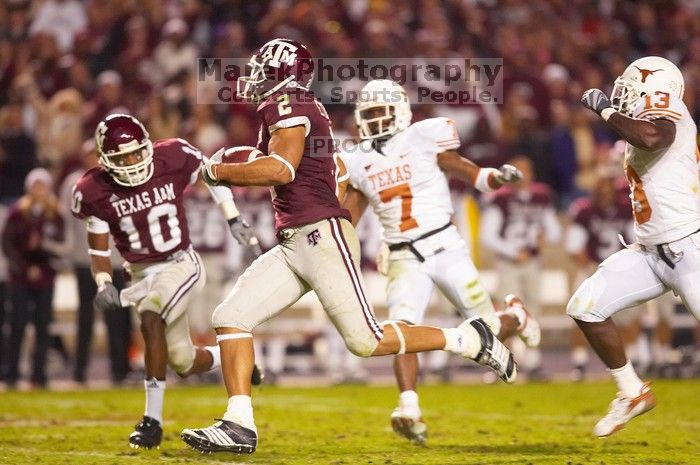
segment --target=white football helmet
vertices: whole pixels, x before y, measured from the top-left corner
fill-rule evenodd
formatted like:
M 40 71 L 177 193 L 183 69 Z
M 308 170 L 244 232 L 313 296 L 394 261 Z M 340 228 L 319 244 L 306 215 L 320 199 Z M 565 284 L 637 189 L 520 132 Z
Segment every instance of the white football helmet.
M 393 81 L 384 79 L 370 81 L 364 86 L 356 103 L 355 118 L 359 131 L 360 137 L 364 140 L 388 137 L 406 128 L 411 124 L 412 114 L 407 93 L 400 85 Z M 377 114 L 376 109 L 384 109 L 383 113 Z
M 677 66 L 667 59 L 656 56 L 648 56 L 639 59 L 630 64 L 621 75 L 615 81 L 611 99 L 613 109 L 630 117 L 640 98 L 645 95 L 652 95 L 657 91 L 668 92 L 682 99 L 684 91 L 684 78 Z

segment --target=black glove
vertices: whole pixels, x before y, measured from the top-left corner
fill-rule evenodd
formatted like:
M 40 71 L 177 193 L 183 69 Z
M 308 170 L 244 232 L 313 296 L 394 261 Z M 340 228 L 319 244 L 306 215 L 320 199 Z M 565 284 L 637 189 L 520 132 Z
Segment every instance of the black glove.
M 101 311 L 109 311 L 121 308 L 122 307 L 120 299 L 119 292 L 111 282 L 105 282 L 98 287 L 98 291 L 93 301 L 94 307 Z
M 585 92 L 582 97 L 581 100 L 584 106 L 591 110 L 600 115 L 603 110 L 611 106 L 611 101 L 601 90 L 593 88 L 595 89 L 590 89 Z
M 499 169 L 500 174 L 495 177 L 497 181 L 502 184 L 510 183 L 514 183 L 522 179 L 523 175 L 521 171 L 515 167 L 508 164 L 503 164 Z
M 228 221 L 231 233 L 235 240 L 241 245 L 245 247 L 256 257 L 260 256 L 262 253 L 259 243 L 254 230 L 247 221 L 239 216 L 238 216 Z

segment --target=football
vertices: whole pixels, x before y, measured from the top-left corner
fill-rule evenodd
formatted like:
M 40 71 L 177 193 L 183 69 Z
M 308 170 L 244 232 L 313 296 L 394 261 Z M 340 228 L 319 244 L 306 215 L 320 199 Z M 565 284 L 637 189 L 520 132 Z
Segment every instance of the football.
M 265 156 L 260 150 L 252 146 L 236 146 L 238 147 L 233 147 L 226 150 L 222 159 L 222 163 L 243 163 L 251 161 L 257 158 Z

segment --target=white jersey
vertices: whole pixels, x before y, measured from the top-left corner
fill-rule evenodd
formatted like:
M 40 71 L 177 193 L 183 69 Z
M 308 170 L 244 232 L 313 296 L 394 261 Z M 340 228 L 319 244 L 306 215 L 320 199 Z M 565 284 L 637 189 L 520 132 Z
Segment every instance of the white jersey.
M 625 152 L 625 171 L 630 185 L 637 240 L 646 247 L 676 241 L 700 229 L 700 207 L 698 167 L 698 153 L 696 143 L 696 125 L 681 99 L 663 92 L 656 92 L 655 94 L 641 98 L 633 113 L 633 117 L 650 120 L 662 118 L 675 122 L 676 134 L 673 143 L 668 147 L 654 153 L 634 147 L 628 143 Z
M 348 171 L 350 184 L 365 195 L 381 222 L 383 239 L 388 245 L 414 240 L 425 233 L 442 227 L 450 222 L 453 211 L 447 178 L 438 166 L 437 155 L 442 152 L 459 148 L 460 142 L 453 121 L 447 118 L 439 117 L 424 120 L 413 124 L 390 138 L 381 149 L 381 153 L 374 149 L 371 141 L 365 141 L 340 153 Z

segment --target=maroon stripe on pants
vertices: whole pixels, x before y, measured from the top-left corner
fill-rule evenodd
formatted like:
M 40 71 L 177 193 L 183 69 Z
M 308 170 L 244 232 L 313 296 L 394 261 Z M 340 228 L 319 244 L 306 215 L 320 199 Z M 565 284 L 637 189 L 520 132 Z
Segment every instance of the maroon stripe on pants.
M 350 250 L 343 236 L 339 221 L 335 217 L 328 220 L 331 225 L 331 229 L 332 235 L 341 254 L 342 259 L 351 280 L 355 293 L 362 308 L 365 320 L 375 336 L 377 340 L 381 340 L 383 333 L 371 312 L 370 307 L 360 283 L 360 279 L 355 269 Z M 337 234 L 336 232 L 334 228 L 337 228 Z

